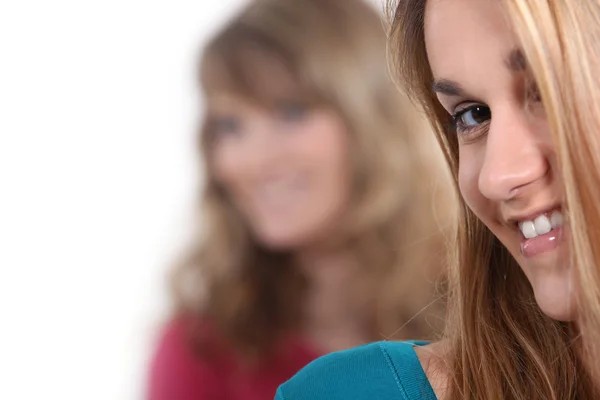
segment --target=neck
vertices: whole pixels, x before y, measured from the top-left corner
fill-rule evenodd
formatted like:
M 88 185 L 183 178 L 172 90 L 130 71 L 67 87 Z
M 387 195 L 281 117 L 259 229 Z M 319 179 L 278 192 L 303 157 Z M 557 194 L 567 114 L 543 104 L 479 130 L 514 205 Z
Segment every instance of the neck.
M 323 352 L 335 351 L 355 346 L 363 343 L 367 339 L 364 328 L 364 306 L 361 302 L 363 296 L 357 296 L 356 284 L 358 272 L 358 265 L 351 255 L 346 251 L 321 251 L 317 252 L 306 252 L 298 256 L 298 262 L 309 282 L 309 286 L 305 305 L 306 321 L 304 329 L 306 335 L 313 345 Z

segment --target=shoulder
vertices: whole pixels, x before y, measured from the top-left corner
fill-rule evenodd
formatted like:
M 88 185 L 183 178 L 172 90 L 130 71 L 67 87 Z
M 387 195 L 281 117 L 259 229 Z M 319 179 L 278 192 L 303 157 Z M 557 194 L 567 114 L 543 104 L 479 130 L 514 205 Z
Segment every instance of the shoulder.
M 447 341 L 441 341 L 425 346 L 414 347 L 423 369 L 436 395 L 440 399 L 446 398 L 449 393 L 450 387 L 450 379 L 449 379 L 451 372 L 447 363 L 449 347 Z
M 192 331 L 197 325 L 188 319 L 177 319 L 171 321 L 164 326 L 157 342 L 149 373 L 149 398 L 153 400 L 166 398 L 178 400 L 197 398 L 199 393 L 218 393 L 221 389 L 223 378 L 226 374 L 227 362 L 223 359 L 209 361 L 204 357 L 199 356 L 195 351 L 192 342 Z
M 339 400 L 351 398 L 357 400 L 364 400 L 376 398 L 396 398 L 404 400 L 421 399 L 435 399 L 417 356 L 413 346 L 425 344 L 421 342 L 392 342 L 382 341 L 327 355 L 312 362 L 279 388 L 277 394 L 276 400 L 318 400 L 322 399 Z
M 181 317 L 170 320 L 163 326 L 157 342 L 157 350 L 156 355 L 160 360 L 170 364 L 170 361 L 177 362 L 193 362 L 195 366 L 203 360 L 209 363 L 222 364 L 229 352 L 227 347 L 221 339 L 212 323 L 204 319 L 189 317 Z M 216 354 L 220 355 L 220 357 L 211 357 Z M 204 351 L 217 349 L 220 351 Z

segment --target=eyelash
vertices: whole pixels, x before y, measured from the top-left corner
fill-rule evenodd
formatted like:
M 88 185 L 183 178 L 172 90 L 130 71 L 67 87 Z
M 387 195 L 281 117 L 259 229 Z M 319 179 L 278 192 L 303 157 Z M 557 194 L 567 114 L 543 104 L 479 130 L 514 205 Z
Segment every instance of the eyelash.
M 236 117 L 232 116 L 226 116 L 222 117 L 209 117 L 207 131 L 213 141 L 227 136 L 236 135 L 240 134 L 241 129 L 240 122 Z
M 491 118 L 491 109 L 490 112 L 490 119 L 478 124 L 469 126 L 464 124 L 461 119 L 466 113 L 480 107 L 489 109 L 489 107 L 481 104 L 472 104 L 457 111 L 451 115 L 452 122 L 451 123 L 452 129 L 463 142 L 472 142 L 485 133 L 485 129 L 488 125 Z
M 465 142 L 471 142 L 475 140 L 485 133 L 485 131 L 492 117 L 491 109 L 486 105 L 479 103 L 472 103 L 467 106 L 455 112 L 451 116 L 451 129 Z M 462 119 L 466 113 L 471 112 L 477 108 L 487 109 L 489 116 L 485 121 L 471 125 L 467 125 L 462 122 Z M 528 86 L 526 93 L 526 102 L 531 103 L 541 103 L 540 91 L 536 83 L 534 82 Z

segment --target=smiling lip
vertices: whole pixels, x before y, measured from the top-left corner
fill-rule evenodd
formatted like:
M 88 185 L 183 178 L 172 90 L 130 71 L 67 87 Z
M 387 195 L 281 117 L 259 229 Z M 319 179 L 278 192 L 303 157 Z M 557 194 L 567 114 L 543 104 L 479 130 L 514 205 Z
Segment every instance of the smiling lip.
M 507 222 L 516 227 L 521 237 L 520 249 L 523 256 L 527 258 L 534 257 L 539 255 L 556 249 L 561 244 L 563 236 L 563 232 L 562 221 L 559 226 L 554 226 L 549 232 L 532 238 L 527 238 L 521 230 L 521 224 L 528 222 L 530 223 L 542 215 L 549 217 L 557 210 L 562 216 L 562 208 L 558 203 L 557 205 L 523 216 L 514 217 L 507 219 Z
M 533 257 L 554 250 L 562 243 L 563 235 L 563 227 L 554 229 L 547 233 L 531 239 L 522 238 L 520 245 L 521 253 L 528 258 Z

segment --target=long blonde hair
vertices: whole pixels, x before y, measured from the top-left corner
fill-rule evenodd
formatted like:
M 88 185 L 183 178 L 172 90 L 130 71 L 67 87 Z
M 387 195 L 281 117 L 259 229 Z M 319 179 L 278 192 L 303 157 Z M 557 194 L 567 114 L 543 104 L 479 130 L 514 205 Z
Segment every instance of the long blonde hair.
M 544 315 L 535 302 L 531 288 L 516 262 L 505 248 L 461 200 L 461 214 L 458 232 L 458 245 L 451 264 L 449 309 L 445 335 L 450 349 L 446 360 L 450 377 L 449 399 L 598 399 L 598 365 L 600 345 L 600 212 L 600 81 L 598 77 L 600 58 L 600 5 L 591 1 L 505 0 L 508 15 L 520 40 L 531 71 L 537 82 L 559 154 L 572 236 L 572 254 L 580 296 L 580 318 L 577 325 L 555 321 Z M 445 134 L 451 120 L 431 90 L 433 79 L 426 52 L 423 27 L 426 0 L 388 1 L 388 13 L 391 24 L 389 46 L 393 68 L 428 114 L 454 176 L 457 189 L 458 147 L 456 136 Z
M 361 0 L 258 0 L 253 2 L 207 45 L 200 66 L 200 80 L 205 95 L 228 90 L 268 107 L 276 98 L 271 86 L 261 84 L 260 67 L 276 62 L 284 68 L 297 95 L 316 107 L 331 107 L 344 118 L 350 134 L 352 183 L 351 207 L 340 224 L 344 232 L 342 245 L 353 251 L 361 266 L 361 291 L 355 296 L 364 296 L 372 306 L 372 340 L 387 337 L 431 336 L 441 324 L 440 306 L 434 306 L 417 317 L 412 318 L 435 297 L 427 280 L 437 275 L 443 261 L 443 227 L 450 223 L 454 198 L 446 183 L 441 152 L 432 151 L 426 123 L 405 96 L 397 91 L 387 73 L 384 26 L 380 15 Z M 207 173 L 200 214 L 203 231 L 175 274 L 174 287 L 179 312 L 208 319 L 233 346 L 245 355 L 263 356 L 274 348 L 279 339 L 301 326 L 305 290 L 309 284 L 295 265 L 290 252 L 274 252 L 261 246 L 253 239 L 245 222 L 211 172 L 211 140 L 204 127 L 200 135 L 201 150 Z M 446 211 L 435 214 L 442 202 Z

